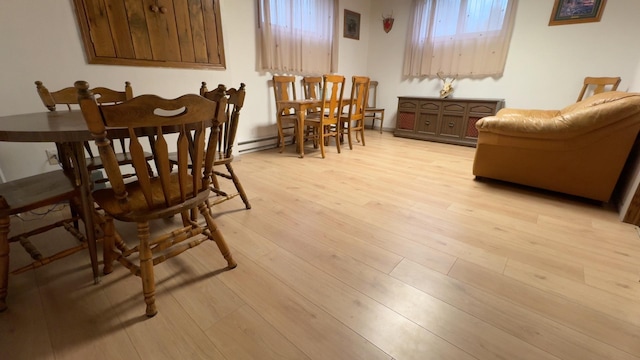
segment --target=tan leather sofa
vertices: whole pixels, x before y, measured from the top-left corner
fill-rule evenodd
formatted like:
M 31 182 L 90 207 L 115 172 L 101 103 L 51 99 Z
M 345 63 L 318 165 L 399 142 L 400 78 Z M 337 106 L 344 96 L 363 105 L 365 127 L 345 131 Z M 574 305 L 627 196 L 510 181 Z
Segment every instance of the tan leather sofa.
M 540 110 L 502 109 L 496 115 L 480 119 L 476 124 L 479 133 L 473 168 L 474 175 L 560 192 L 605 202 L 609 200 L 640 129 L 640 93 L 612 91 L 595 95 L 559 110 Z

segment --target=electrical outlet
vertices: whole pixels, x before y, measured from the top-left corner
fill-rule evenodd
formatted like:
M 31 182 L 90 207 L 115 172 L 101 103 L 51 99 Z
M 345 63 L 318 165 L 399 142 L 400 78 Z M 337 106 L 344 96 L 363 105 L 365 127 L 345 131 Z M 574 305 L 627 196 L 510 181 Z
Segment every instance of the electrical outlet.
M 47 156 L 47 160 L 50 165 L 55 165 L 59 164 L 57 151 L 53 150 L 45 150 L 46 156 Z

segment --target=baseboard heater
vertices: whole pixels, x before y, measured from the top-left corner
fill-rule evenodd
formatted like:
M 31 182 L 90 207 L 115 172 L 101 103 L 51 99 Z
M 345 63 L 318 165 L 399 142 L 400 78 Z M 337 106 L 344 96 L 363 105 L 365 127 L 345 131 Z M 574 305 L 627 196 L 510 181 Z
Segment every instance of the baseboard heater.
M 238 141 L 238 153 L 246 153 L 250 152 L 263 150 L 276 148 L 277 142 L 278 137 L 277 136 L 272 136 L 261 138 L 243 141 Z M 284 137 L 285 144 L 293 144 L 293 135 L 289 135 Z

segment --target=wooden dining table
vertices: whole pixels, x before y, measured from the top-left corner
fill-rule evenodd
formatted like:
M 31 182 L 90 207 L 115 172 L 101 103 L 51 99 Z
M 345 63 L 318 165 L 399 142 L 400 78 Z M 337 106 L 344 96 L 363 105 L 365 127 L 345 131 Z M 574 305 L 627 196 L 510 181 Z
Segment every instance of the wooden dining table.
M 59 160 L 64 168 L 77 163 L 79 176 L 75 176 L 76 185 L 80 190 L 82 206 L 82 214 L 90 255 L 95 284 L 100 281 L 98 266 L 97 251 L 93 202 L 91 195 L 92 182 L 86 164 L 83 142 L 92 140 L 92 136 L 88 129 L 82 114 L 78 109 L 71 111 L 51 111 L 5 116 L 0 117 L 0 141 L 6 142 L 55 143 L 59 149 Z
M 297 116 L 297 125 L 296 127 L 297 131 L 296 138 L 299 157 L 304 158 L 304 124 L 308 110 L 322 106 L 322 100 L 314 99 L 295 99 L 291 100 L 285 100 L 277 101 L 278 110 L 278 114 L 282 113 L 282 111 L 293 108 Z
M 297 131 L 296 135 L 297 143 L 297 150 L 300 158 L 304 158 L 304 125 L 307 113 L 312 109 L 316 109 L 322 106 L 322 99 L 294 99 L 292 100 L 283 100 L 277 101 L 278 113 L 279 114 L 288 109 L 294 109 L 297 116 L 297 125 L 296 127 Z M 350 106 L 353 100 L 350 98 L 343 98 L 340 108 L 344 109 L 344 107 Z

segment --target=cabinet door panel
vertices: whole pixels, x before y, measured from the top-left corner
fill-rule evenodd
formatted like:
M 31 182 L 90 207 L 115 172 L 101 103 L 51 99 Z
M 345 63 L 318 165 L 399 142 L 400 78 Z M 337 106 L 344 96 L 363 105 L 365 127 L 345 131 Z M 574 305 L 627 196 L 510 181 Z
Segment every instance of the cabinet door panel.
M 148 30 L 143 3 L 139 0 L 125 0 L 125 4 L 127 12 L 127 16 L 131 39 L 133 44 L 134 51 L 134 55 L 131 59 L 153 60 L 150 41 L 148 34 Z
M 402 112 L 398 112 L 398 118 L 397 129 L 400 130 L 404 130 L 413 131 L 415 128 L 415 113 L 413 112 L 404 112 L 400 111 Z
M 468 104 L 462 103 L 445 103 L 443 106 L 443 111 L 446 112 L 464 113 L 466 110 L 466 105 Z
M 207 63 L 208 61 L 207 47 L 204 20 L 203 6 L 201 0 L 188 0 L 189 12 L 194 52 L 194 61 L 200 63 Z
M 220 0 L 74 0 L 78 21 L 80 25 L 85 49 L 89 63 L 200 68 L 225 68 L 225 62 L 219 4 Z
M 442 104 L 439 102 L 425 101 L 421 101 L 419 107 L 421 111 L 426 111 L 438 113 Z
M 467 128 L 464 137 L 468 139 L 477 139 L 478 137 L 478 131 L 475 125 L 476 123 L 481 117 L 475 116 L 469 116 L 467 124 Z
M 400 100 L 398 106 L 399 109 L 403 111 L 407 111 L 409 112 L 414 111 L 417 109 L 418 103 L 417 101 L 409 100 Z
M 144 0 L 144 8 L 147 20 L 148 31 L 154 60 L 165 61 L 181 61 L 180 50 L 177 33 L 175 14 L 172 4 L 166 4 L 153 0 Z M 151 6 L 160 6 L 159 10 L 152 11 Z
M 224 50 L 221 29 L 219 7 L 217 3 L 215 7 L 213 2 L 209 0 L 203 0 L 203 4 L 205 31 L 206 45 L 209 63 L 221 63 L 224 67 Z
M 443 114 L 439 131 L 439 136 L 447 137 L 460 138 L 462 126 L 464 119 L 463 114 Z
M 107 11 L 116 54 L 117 57 L 128 58 L 135 58 L 133 44 L 131 39 L 129 26 L 127 17 L 127 13 L 124 2 L 120 1 L 112 1 L 107 8 L 108 12 Z
M 174 0 L 174 6 L 176 25 L 181 58 L 182 61 L 187 62 L 195 62 L 194 46 L 191 26 L 191 22 L 188 3 L 187 0 Z
M 421 133 L 435 135 L 437 131 L 438 119 L 438 113 L 433 113 L 421 112 L 417 131 Z
M 106 57 L 115 57 L 116 55 L 113 38 L 112 37 L 105 3 L 101 0 L 94 0 L 90 1 L 87 1 L 86 11 L 85 15 L 93 30 L 90 36 L 96 55 Z
M 485 116 L 491 115 L 495 114 L 496 110 L 496 104 L 495 102 L 493 103 L 470 103 L 469 106 L 469 112 L 471 113 L 486 114 Z

